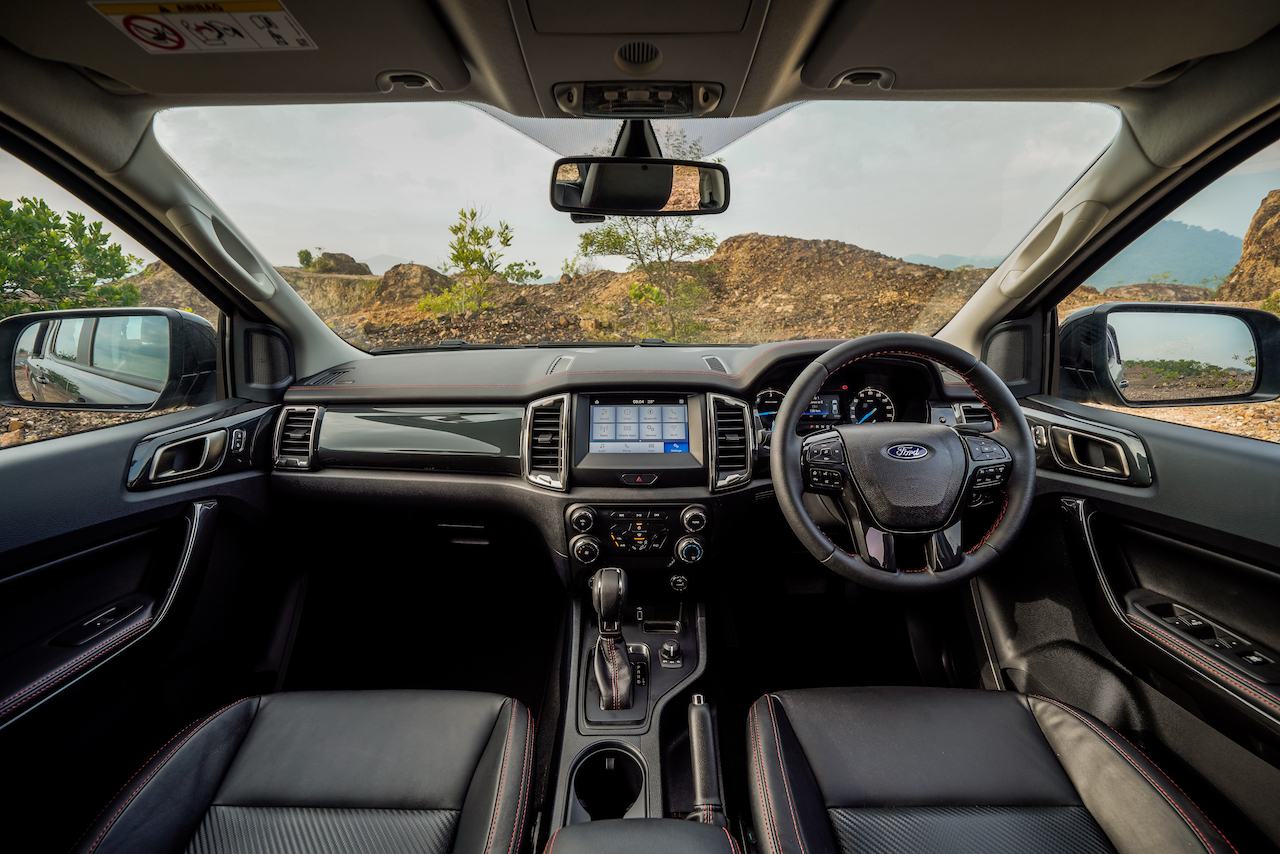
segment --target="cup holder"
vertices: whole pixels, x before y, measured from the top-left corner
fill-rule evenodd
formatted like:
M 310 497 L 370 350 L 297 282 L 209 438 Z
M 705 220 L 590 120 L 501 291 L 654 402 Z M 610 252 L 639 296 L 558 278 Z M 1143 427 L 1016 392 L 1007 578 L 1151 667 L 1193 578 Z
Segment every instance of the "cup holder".
M 572 779 L 568 823 L 573 824 L 596 820 L 645 817 L 646 812 L 644 795 L 645 785 L 645 772 L 641 763 L 630 751 L 617 747 L 602 747 L 591 750 L 578 762 Z

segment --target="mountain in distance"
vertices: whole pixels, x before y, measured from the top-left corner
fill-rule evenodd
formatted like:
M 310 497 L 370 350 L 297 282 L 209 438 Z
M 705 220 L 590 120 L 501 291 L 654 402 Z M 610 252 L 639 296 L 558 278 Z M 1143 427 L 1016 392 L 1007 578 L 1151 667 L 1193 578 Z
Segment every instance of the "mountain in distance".
M 399 264 L 413 263 L 410 260 L 386 254 L 380 254 L 364 259 L 358 259 L 369 267 L 373 274 L 380 276 L 384 274 L 390 268 Z
M 937 256 L 930 256 L 917 253 L 903 256 L 902 260 L 908 263 L 925 265 L 950 270 L 966 265 L 976 268 L 986 268 L 997 267 L 1003 261 L 1005 256 L 961 256 L 950 254 L 944 254 Z
M 1120 285 L 1149 283 L 1168 273 L 1168 282 L 1195 285 L 1217 276 L 1226 277 L 1241 259 L 1243 239 L 1219 230 L 1209 230 L 1174 220 L 1164 220 L 1154 226 L 1104 265 L 1084 283 L 1101 291 Z M 1207 283 L 1213 288 L 1217 283 Z

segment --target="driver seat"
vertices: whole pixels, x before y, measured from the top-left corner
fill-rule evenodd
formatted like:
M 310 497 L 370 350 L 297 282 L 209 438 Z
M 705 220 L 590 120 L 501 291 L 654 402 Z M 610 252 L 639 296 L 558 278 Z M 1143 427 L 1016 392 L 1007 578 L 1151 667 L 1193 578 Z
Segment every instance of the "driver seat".
M 1187 796 L 1128 740 L 1090 715 L 1050 699 L 1001 691 L 895 687 L 794 690 L 765 695 L 752 706 L 748 719 L 749 789 L 758 843 L 766 854 L 876 854 L 883 852 L 1055 852 L 1059 854 L 1092 854 L 1096 852 L 1189 852 L 1231 854 L 1235 850 Z

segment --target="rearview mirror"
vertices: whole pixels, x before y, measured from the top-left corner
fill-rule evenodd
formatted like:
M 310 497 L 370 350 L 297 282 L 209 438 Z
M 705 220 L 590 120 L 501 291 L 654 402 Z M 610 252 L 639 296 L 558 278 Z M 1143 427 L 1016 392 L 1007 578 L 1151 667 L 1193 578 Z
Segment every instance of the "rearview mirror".
M 212 402 L 216 397 L 216 329 L 206 320 L 192 313 L 166 308 L 112 308 L 40 312 L 17 315 L 0 320 L 0 357 L 5 361 L 0 372 L 0 404 L 13 407 L 76 410 L 145 411 Z
M 729 200 L 728 170 L 721 164 L 667 159 L 611 157 L 578 157 L 558 160 L 553 169 L 551 185 L 551 203 L 556 210 L 577 214 L 633 216 L 665 216 L 717 214 L 727 209 Z
M 1280 393 L 1280 318 L 1265 311 L 1228 306 L 1134 303 L 1095 306 L 1072 314 L 1060 328 L 1061 392 L 1065 398 L 1125 407 L 1150 407 L 1213 404 L 1275 399 Z

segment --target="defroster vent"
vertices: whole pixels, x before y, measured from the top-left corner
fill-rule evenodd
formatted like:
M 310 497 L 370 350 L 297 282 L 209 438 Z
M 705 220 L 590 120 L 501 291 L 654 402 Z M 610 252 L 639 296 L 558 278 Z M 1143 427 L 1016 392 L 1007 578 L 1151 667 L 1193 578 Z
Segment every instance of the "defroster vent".
M 533 484 L 552 489 L 563 490 L 567 487 L 568 423 L 569 398 L 566 393 L 532 402 L 526 415 L 523 448 L 524 476 Z
M 321 410 L 319 407 L 307 407 L 289 406 L 284 408 L 277 429 L 274 458 L 274 467 L 283 469 L 306 470 L 313 468 L 318 428 Z
M 711 465 L 712 471 L 711 488 L 715 490 L 729 488 L 749 481 L 752 473 L 753 439 L 750 427 L 751 415 L 749 406 L 743 401 L 716 394 L 708 394 L 713 423 Z

